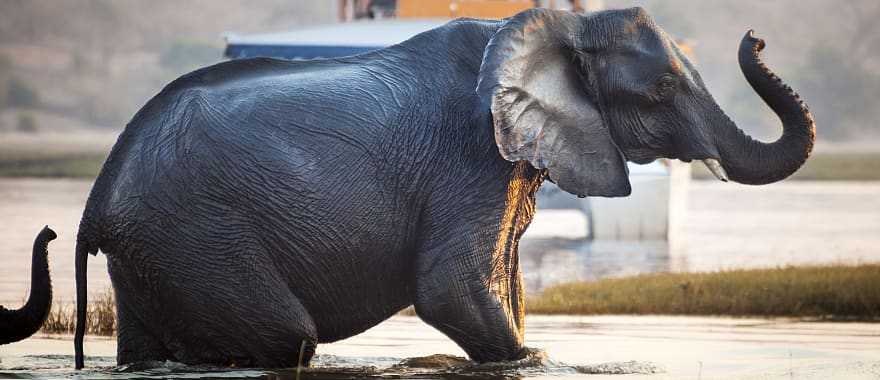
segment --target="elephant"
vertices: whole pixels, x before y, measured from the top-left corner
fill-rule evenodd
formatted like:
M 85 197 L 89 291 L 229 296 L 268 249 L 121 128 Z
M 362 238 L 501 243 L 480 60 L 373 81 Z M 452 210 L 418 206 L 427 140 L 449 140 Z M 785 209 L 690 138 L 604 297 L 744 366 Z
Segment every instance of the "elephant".
M 22 340 L 34 334 L 40 329 L 47 318 L 51 309 L 52 297 L 52 291 L 48 260 L 48 243 L 57 238 L 56 233 L 46 225 L 38 234 L 34 242 L 32 254 L 31 279 L 31 287 L 29 296 L 24 306 L 16 310 L 8 310 L 0 305 L 0 345 L 12 343 Z
M 171 360 L 184 363 L 266 367 L 307 366 L 318 345 L 357 335 L 411 305 L 420 319 L 455 341 L 474 362 L 511 361 L 525 355 L 523 281 L 518 259 L 518 242 L 535 213 L 535 193 L 546 178 L 576 196 L 622 197 L 631 194 L 626 162 L 646 163 L 658 158 L 704 161 L 721 180 L 762 185 L 787 178 L 805 162 L 812 150 L 815 128 L 812 116 L 798 95 L 764 65 L 758 55 L 765 43 L 748 32 L 740 45 L 739 62 L 747 81 L 780 118 L 784 134 L 772 144 L 751 139 L 730 120 L 713 99 L 691 62 L 642 7 L 584 14 L 535 8 L 502 20 L 458 19 L 393 46 L 349 57 L 300 61 L 260 58 L 227 61 L 191 72 L 171 82 L 138 111 L 119 137 L 91 190 L 79 227 L 75 251 L 77 294 L 76 368 L 82 368 L 87 255 L 104 252 L 117 303 L 119 364 Z

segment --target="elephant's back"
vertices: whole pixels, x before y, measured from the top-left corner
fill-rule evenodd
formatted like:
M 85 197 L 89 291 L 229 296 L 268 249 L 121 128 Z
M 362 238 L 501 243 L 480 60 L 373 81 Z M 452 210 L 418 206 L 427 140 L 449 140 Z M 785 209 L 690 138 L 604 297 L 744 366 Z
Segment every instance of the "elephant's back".
M 316 161 L 330 149 L 359 156 L 382 137 L 370 132 L 381 129 L 388 119 L 373 107 L 353 107 L 360 99 L 352 93 L 366 90 L 377 85 L 359 73 L 361 69 L 357 63 L 319 60 L 306 62 L 298 62 L 265 58 L 257 58 L 225 62 L 195 71 L 172 82 L 142 108 L 125 128 L 108 160 L 116 184 L 149 188 L 163 177 L 178 175 L 193 176 L 196 169 L 215 171 L 233 169 L 249 161 L 260 161 L 265 169 L 278 164 L 295 171 L 314 172 Z
M 335 209 L 328 194 L 343 182 L 357 182 L 364 193 L 382 193 L 373 179 L 381 175 L 371 152 L 383 149 L 376 144 L 380 136 L 356 130 L 364 127 L 364 115 L 341 113 L 309 90 L 315 86 L 309 80 L 327 80 L 298 75 L 260 76 L 240 81 L 225 81 L 219 84 L 182 87 L 160 99 L 154 99 L 138 113 L 120 137 L 96 183 L 108 184 L 113 190 L 106 193 L 100 214 L 111 220 L 108 224 L 116 225 L 134 213 L 151 213 L 171 205 L 187 208 L 210 202 L 211 206 L 232 208 L 255 215 L 256 211 L 281 211 L 280 202 L 294 204 L 307 212 L 319 212 L 320 207 Z M 158 217 L 170 217 L 173 213 L 159 213 Z

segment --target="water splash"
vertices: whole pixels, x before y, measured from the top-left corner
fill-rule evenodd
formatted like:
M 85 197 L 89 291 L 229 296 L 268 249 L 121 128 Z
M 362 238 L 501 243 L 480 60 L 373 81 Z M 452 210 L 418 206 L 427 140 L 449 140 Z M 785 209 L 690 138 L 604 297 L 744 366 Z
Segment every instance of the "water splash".
M 581 365 L 572 367 L 579 373 L 595 375 L 600 374 L 612 374 L 616 375 L 633 374 L 640 374 L 645 375 L 662 373 L 666 372 L 664 368 L 654 363 L 649 362 L 629 361 L 623 362 L 612 362 L 593 365 Z
M 310 368 L 302 368 L 298 376 L 296 368 L 284 369 L 235 369 L 204 365 L 190 365 L 169 361 L 146 362 L 115 366 L 115 357 L 88 357 L 88 371 L 73 371 L 71 367 L 74 358 L 70 355 L 29 355 L 6 359 L 0 366 L 0 378 L 29 379 L 91 379 L 108 380 L 163 379 L 265 379 L 274 380 L 360 378 L 387 379 L 415 378 L 422 379 L 477 378 L 527 378 L 585 374 L 653 374 L 663 372 L 662 368 L 652 363 L 642 362 L 616 362 L 591 365 L 569 365 L 551 360 L 544 350 L 529 349 L 525 358 L 514 361 L 487 363 L 477 363 L 462 357 L 442 354 L 409 358 L 377 357 L 348 357 L 329 355 L 316 355 Z

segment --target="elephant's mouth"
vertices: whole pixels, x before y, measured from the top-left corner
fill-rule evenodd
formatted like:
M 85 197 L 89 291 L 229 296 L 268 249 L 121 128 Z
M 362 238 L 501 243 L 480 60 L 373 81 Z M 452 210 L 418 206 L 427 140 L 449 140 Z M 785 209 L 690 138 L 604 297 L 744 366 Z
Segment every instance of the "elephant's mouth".
M 624 157 L 627 161 L 642 165 L 650 163 L 658 159 L 667 157 L 665 155 L 657 153 L 658 152 L 648 149 L 622 149 L 622 153 Z
M 664 155 L 654 153 L 647 150 L 630 150 L 629 152 L 625 151 L 623 153 L 627 161 L 642 165 L 650 163 L 661 158 L 677 159 L 682 162 L 689 163 L 693 161 L 699 161 L 703 163 L 717 179 L 723 182 L 728 182 L 729 178 L 719 158 L 708 155 L 675 157 L 668 157 Z

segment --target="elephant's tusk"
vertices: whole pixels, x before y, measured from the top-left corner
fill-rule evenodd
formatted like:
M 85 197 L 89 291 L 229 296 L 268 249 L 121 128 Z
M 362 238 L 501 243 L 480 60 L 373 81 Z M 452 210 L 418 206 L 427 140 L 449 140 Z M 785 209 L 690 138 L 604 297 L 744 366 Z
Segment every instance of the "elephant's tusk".
M 706 159 L 702 161 L 706 166 L 715 176 L 715 177 L 724 182 L 728 182 L 728 178 L 727 174 L 719 161 L 715 159 Z

